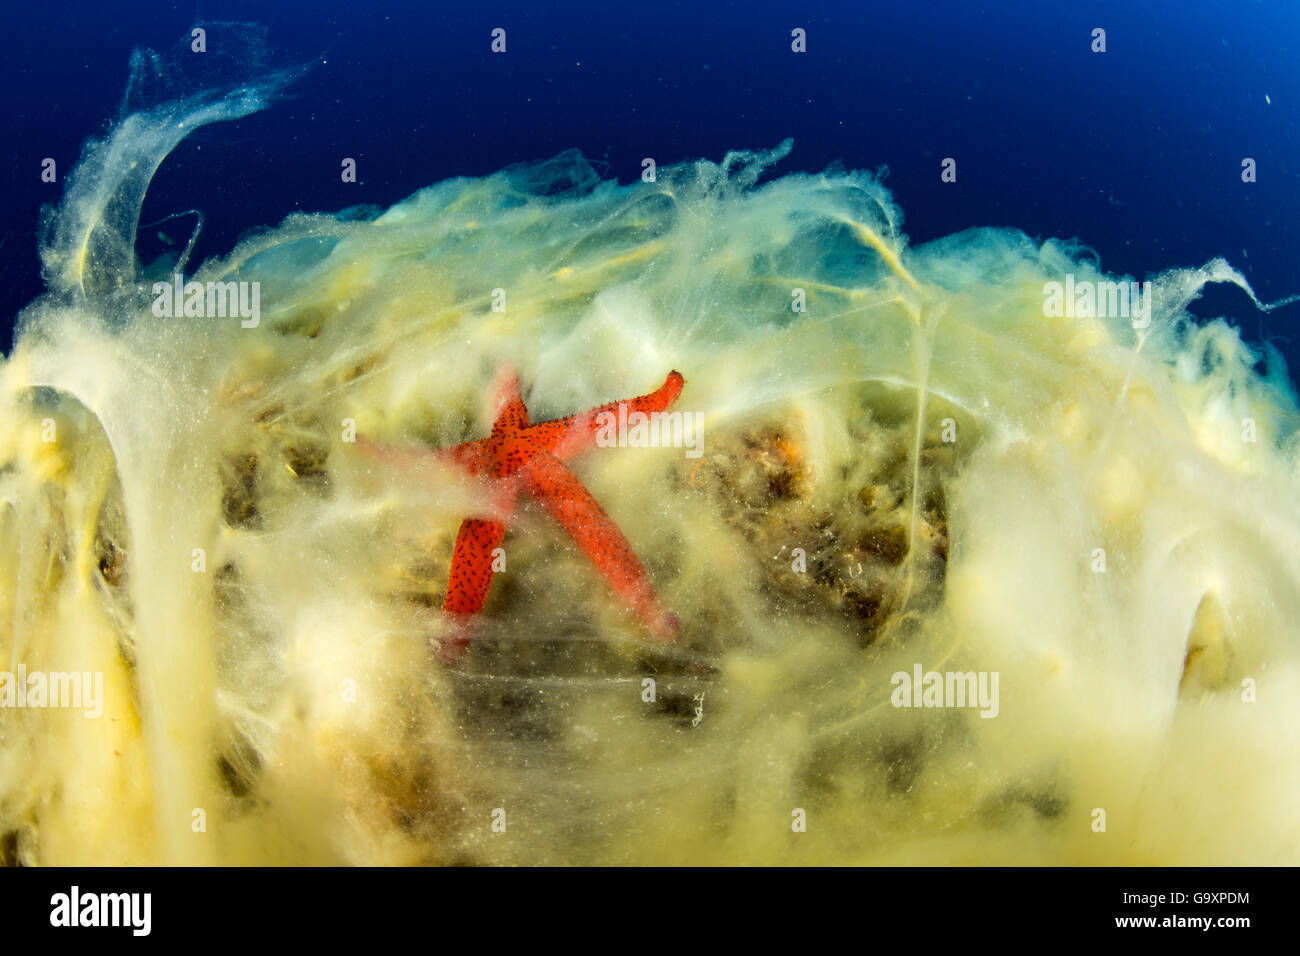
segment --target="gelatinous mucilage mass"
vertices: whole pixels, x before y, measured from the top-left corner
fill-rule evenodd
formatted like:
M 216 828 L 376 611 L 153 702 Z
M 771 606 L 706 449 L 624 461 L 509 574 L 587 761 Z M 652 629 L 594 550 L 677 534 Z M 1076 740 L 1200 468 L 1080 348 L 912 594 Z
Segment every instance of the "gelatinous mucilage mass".
M 120 319 L 127 314 L 117 300 L 137 294 L 135 240 L 141 205 L 151 180 L 166 155 L 195 130 L 210 123 L 240 119 L 263 108 L 290 83 L 306 71 L 302 66 L 268 70 L 265 29 L 251 24 L 210 24 L 205 27 L 219 32 L 221 43 L 200 54 L 191 54 L 189 37 L 167 57 L 139 48 L 132 53 L 129 85 L 122 106 L 122 118 L 107 138 L 88 141 L 57 210 L 45 209 L 41 254 L 44 279 L 51 294 L 96 310 L 101 318 Z
M 138 209 L 152 172 L 187 130 L 264 106 L 289 75 L 177 89 L 175 100 L 139 102 L 83 154 L 41 247 L 50 292 L 25 310 L 15 351 L 0 366 L 0 645 L 8 674 L 102 673 L 102 716 L 74 707 L 0 706 L 0 854 L 7 863 L 881 862 L 1296 863 L 1300 660 L 1296 401 L 1278 364 L 1261 376 L 1252 351 L 1225 320 L 1197 324 L 1185 309 L 1209 280 L 1250 286 L 1223 261 L 1151 277 L 1149 324 L 1120 315 L 1044 314 L 1045 285 L 1113 282 L 1081 246 L 981 228 L 914 248 L 888 191 L 860 171 L 761 177 L 791 146 L 659 168 L 655 183 L 602 181 L 576 151 L 486 176 L 437 182 L 382 213 L 296 214 L 205 263 L 135 262 Z M 667 369 L 686 369 L 691 382 L 672 407 L 703 422 L 702 448 L 616 446 L 583 459 L 581 482 L 631 543 L 659 599 L 682 623 L 678 642 L 651 642 L 544 510 L 521 500 L 474 640 L 454 669 L 431 663 L 460 521 L 483 510 L 482 486 L 445 461 L 392 470 L 357 454 L 357 434 L 387 445 L 452 448 L 490 433 L 496 414 L 481 403 L 504 362 L 517 364 L 533 421 L 547 421 L 653 385 Z M 150 289 L 179 270 L 204 288 L 257 283 L 262 314 L 254 327 L 196 297 L 192 315 L 155 315 Z

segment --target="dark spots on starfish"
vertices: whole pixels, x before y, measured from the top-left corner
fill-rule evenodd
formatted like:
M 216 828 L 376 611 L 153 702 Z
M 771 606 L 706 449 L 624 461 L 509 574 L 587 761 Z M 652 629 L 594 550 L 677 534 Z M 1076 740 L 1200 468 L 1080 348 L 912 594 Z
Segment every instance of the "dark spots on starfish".
M 467 519 L 462 523 L 455 543 L 447 591 L 443 607 L 450 614 L 472 615 L 481 610 L 486 600 L 493 576 L 491 552 L 503 542 L 505 527 L 497 522 L 478 519 Z
M 466 443 L 438 453 L 475 471 L 486 470 L 496 487 L 492 494 L 507 490 L 512 497 L 520 487 L 539 500 L 575 542 L 615 591 L 657 637 L 672 637 L 663 624 L 667 618 L 658 605 L 647 576 L 626 539 L 561 459 L 594 445 L 594 436 L 588 433 L 591 412 L 531 426 L 515 380 L 507 384 L 507 400 L 486 441 Z M 455 544 L 443 610 L 456 617 L 469 618 L 483 609 L 492 580 L 492 552 L 504 539 L 505 526 L 500 522 L 469 518 L 462 523 Z M 673 372 L 657 392 L 627 402 L 633 407 L 662 408 L 674 401 L 684 381 L 679 373 Z M 448 657 L 453 657 L 465 639 L 443 644 Z

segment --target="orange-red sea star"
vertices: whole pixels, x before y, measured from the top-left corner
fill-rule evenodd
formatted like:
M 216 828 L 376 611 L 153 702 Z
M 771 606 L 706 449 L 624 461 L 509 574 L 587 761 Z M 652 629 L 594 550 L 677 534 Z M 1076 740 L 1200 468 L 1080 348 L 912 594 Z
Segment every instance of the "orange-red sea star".
M 443 610 L 456 619 L 455 635 L 443 641 L 444 658 L 455 659 L 468 643 L 468 624 L 484 605 L 493 575 L 493 553 L 503 542 L 507 520 L 521 490 L 530 494 L 555 518 L 637 616 L 650 633 L 662 640 L 673 640 L 678 634 L 678 619 L 660 606 L 647 574 L 624 535 L 563 461 L 595 445 L 598 431 L 610 413 L 625 422 L 632 414 L 664 411 L 678 398 L 685 380 L 675 369 L 658 390 L 640 397 L 610 403 L 561 419 L 530 425 L 516 376 L 508 374 L 499 393 L 496 418 L 489 437 L 423 453 L 453 462 L 488 483 L 491 518 L 470 516 L 462 522 L 455 544 Z M 358 435 L 358 445 L 367 452 L 384 456 L 391 454 Z

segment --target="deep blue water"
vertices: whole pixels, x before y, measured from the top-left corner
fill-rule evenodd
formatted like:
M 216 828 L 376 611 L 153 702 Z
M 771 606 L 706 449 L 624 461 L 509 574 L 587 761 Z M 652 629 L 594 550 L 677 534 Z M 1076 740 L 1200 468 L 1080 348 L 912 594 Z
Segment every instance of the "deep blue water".
M 1296 66 L 1300 5 L 1296 0 L 1034 3 L 1017 0 L 806 3 L 481 3 L 235 2 L 98 4 L 84 0 L 10 12 L 0 40 L 6 178 L 0 186 L 0 309 L 6 322 L 41 290 L 36 231 L 40 204 L 57 201 L 63 186 L 40 183 L 40 160 L 55 157 L 62 176 L 72 169 L 85 137 L 102 131 L 122 100 L 132 46 L 170 49 L 198 20 L 264 23 L 281 63 L 319 61 L 273 108 L 242 120 L 205 127 L 164 162 L 145 205 L 142 223 L 197 206 L 207 217 L 196 257 L 225 253 L 247 228 L 277 223 L 292 210 L 334 210 L 364 202 L 386 206 L 429 183 L 454 175 L 477 175 L 576 146 L 606 175 L 631 182 L 646 155 L 662 164 L 795 139 L 794 152 L 777 171 L 817 170 L 838 159 L 851 168 L 889 167 L 888 184 L 906 215 L 905 230 L 915 244 L 975 225 L 1010 225 L 1036 236 L 1079 237 L 1099 253 L 1104 269 L 1138 276 L 1223 255 L 1244 272 L 1266 302 L 1300 291 L 1300 70 Z M 1267 336 L 1284 351 L 1293 374 L 1300 365 L 1300 303 L 1261 316 L 1238 289 L 1210 291 L 1193 311 L 1236 318 L 1251 341 Z M 358 158 L 359 183 L 341 183 L 338 164 L 345 155 Z M 940 183 L 940 159 L 957 158 L 958 183 Z M 507 54 L 488 49 L 493 27 L 507 29 Z M 1258 161 L 1258 182 L 1241 182 L 1242 157 Z M 1090 52 L 1092 29 L 1107 30 L 1107 53 Z M 807 30 L 807 53 L 790 52 L 794 27 Z M 185 241 L 189 220 L 159 227 Z

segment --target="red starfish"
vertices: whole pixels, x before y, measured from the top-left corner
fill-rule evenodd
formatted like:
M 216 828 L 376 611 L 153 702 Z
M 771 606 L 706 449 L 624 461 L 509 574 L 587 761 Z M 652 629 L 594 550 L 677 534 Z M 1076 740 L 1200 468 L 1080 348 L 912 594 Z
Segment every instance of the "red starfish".
M 677 399 L 685 380 L 675 369 L 658 390 L 640 397 L 610 403 L 561 419 L 530 425 L 516 376 L 508 373 L 498 395 L 497 413 L 490 437 L 445 448 L 414 452 L 457 463 L 472 475 L 488 480 L 491 518 L 468 516 L 461 524 L 454 549 L 443 611 L 457 618 L 456 635 L 443 641 L 444 659 L 453 660 L 467 647 L 469 623 L 484 605 L 493 575 L 493 551 L 502 544 L 508 519 L 521 489 L 529 493 L 557 520 L 651 633 L 661 640 L 674 640 L 679 630 L 676 616 L 661 609 L 648 576 L 624 535 L 563 461 L 594 446 L 602 414 L 619 415 L 624 406 L 629 414 L 663 411 Z M 389 455 L 360 435 L 357 442 L 366 452 Z

